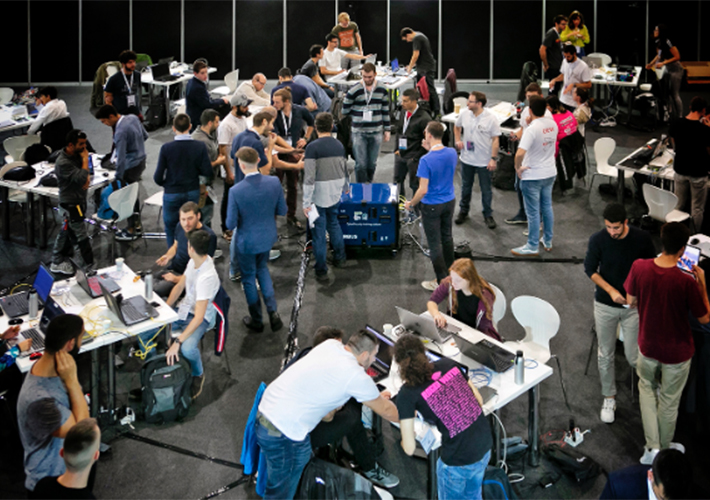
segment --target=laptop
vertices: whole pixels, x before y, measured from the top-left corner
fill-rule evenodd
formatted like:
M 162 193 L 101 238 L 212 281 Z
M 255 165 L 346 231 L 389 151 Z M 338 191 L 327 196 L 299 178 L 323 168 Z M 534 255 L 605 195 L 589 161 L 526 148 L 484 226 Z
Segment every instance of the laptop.
M 397 311 L 399 316 L 400 322 L 406 329 L 417 333 L 439 343 L 443 343 L 450 339 L 455 334 L 461 330 L 457 326 L 449 324 L 443 329 L 439 328 L 431 317 L 427 316 L 421 316 L 413 313 L 405 309 L 396 306 Z
M 100 280 L 99 286 L 106 301 L 108 308 L 122 321 L 125 326 L 131 326 L 158 316 L 156 309 L 152 306 L 140 295 L 132 297 L 128 299 L 124 299 L 122 295 L 113 296 L 103 284 Z
M 375 53 L 366 58 L 363 62 L 363 64 L 368 63 L 376 64 L 377 56 L 377 54 Z
M 371 333 L 377 338 L 379 347 L 375 360 L 367 370 L 368 375 L 376 382 L 378 382 L 388 377 L 394 357 L 394 342 L 371 326 L 367 325 L 366 330 Z
M 502 373 L 513 367 L 513 362 L 515 358 L 515 354 L 493 343 L 486 339 L 481 339 L 478 343 L 473 343 L 465 339 L 457 334 L 454 338 L 461 353 L 496 372 Z
M 398 58 L 395 58 L 395 59 L 391 61 L 391 67 L 393 75 L 402 76 L 407 74 L 407 72 L 406 67 L 400 67 L 399 63 Z
M 171 57 L 161 58 L 159 59 L 157 64 L 169 64 L 173 62 L 174 60 L 174 56 L 169 56 Z
M 121 288 L 115 281 L 107 276 L 94 276 L 88 277 L 81 266 L 72 258 L 69 259 L 76 272 L 76 277 L 78 285 L 92 298 L 102 297 L 102 292 L 99 283 L 102 283 L 110 293 L 114 293 L 120 290 Z
M 603 68 L 603 62 L 601 57 L 593 56 L 586 56 L 581 59 L 587 64 L 587 66 L 591 69 Z
M 6 314 L 11 318 L 22 316 L 29 313 L 29 291 L 18 293 L 0 298 L 0 305 Z M 51 272 L 41 262 L 33 284 L 34 289 L 37 291 L 40 305 L 46 303 L 53 286 L 55 279 Z
M 32 353 L 44 350 L 45 344 L 45 337 L 49 323 L 56 317 L 65 313 L 62 307 L 52 298 L 48 296 L 39 323 L 39 329 L 31 328 L 20 331 L 17 337 L 18 343 L 28 339 L 32 339 L 32 346 L 28 353 Z
M 170 69 L 170 63 L 158 63 L 150 66 L 154 82 L 155 81 L 167 82 L 176 80 L 178 77 L 171 74 Z

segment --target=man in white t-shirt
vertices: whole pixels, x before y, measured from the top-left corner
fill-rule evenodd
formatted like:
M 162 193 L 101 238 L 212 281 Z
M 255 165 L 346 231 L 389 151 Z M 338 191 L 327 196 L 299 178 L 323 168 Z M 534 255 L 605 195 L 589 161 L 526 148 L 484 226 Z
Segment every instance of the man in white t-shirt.
M 456 148 L 461 152 L 460 158 L 462 166 L 462 187 L 459 213 L 454 222 L 458 225 L 462 224 L 468 217 L 473 184 L 477 172 L 481 191 L 484 221 L 489 229 L 495 229 L 496 223 L 492 216 L 492 172 L 496 169 L 499 146 L 500 127 L 497 118 L 485 108 L 487 101 L 485 93 L 474 91 L 468 97 L 468 108 L 461 113 L 456 122 L 454 131 Z
M 563 49 L 563 53 L 564 59 L 561 66 L 560 75 L 550 81 L 550 91 L 561 81 L 563 86 L 562 92 L 558 93 L 560 101 L 569 111 L 574 112 L 577 106 L 574 100 L 573 88 L 587 89 L 591 88 L 592 71 L 585 62 L 577 57 L 576 47 L 570 44 L 566 44 Z
M 378 348 L 377 339 L 369 332 L 363 330 L 352 335 L 345 347 L 340 341 L 331 339 L 319 344 L 305 357 L 294 364 L 267 387 L 259 405 L 256 434 L 258 444 L 266 458 L 268 474 L 264 499 L 293 499 L 302 473 L 311 456 L 310 432 L 322 421 L 331 421 L 337 410 L 353 397 L 389 421 L 398 422 L 398 413 L 387 392 L 380 393 L 373 380 L 365 371 L 374 361 Z
M 532 118 L 522 137 L 515 158 L 515 168 L 520 180 L 520 186 L 524 200 L 528 223 L 528 243 L 512 250 L 512 254 L 518 256 L 538 256 L 539 243 L 542 242 L 546 251 L 552 251 L 553 226 L 554 222 L 552 206 L 552 190 L 556 175 L 555 147 L 558 128 L 554 120 L 545 116 L 546 102 L 542 97 L 534 96 L 528 100 Z M 544 227 L 544 236 L 540 240 L 540 223 L 541 215 Z
M 50 85 L 39 90 L 37 94 L 36 100 L 42 107 L 35 120 L 30 127 L 27 133 L 29 135 L 37 134 L 43 126 L 45 126 L 52 122 L 69 116 L 66 104 L 63 100 L 57 98 L 57 88 Z
M 327 45 L 323 53 L 323 57 L 318 63 L 320 72 L 326 80 L 330 77 L 344 72 L 343 66 L 346 59 L 356 60 L 361 61 L 370 56 L 362 55 L 358 53 L 346 51 L 338 48 L 339 39 L 338 35 L 331 33 L 326 37 Z

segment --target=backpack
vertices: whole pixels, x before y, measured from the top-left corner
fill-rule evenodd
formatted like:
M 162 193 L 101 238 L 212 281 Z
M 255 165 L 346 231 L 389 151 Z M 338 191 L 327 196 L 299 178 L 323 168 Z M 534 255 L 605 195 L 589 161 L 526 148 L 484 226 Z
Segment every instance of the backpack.
M 118 214 L 110 208 L 108 200 L 109 196 L 114 192 L 126 186 L 128 184 L 116 178 L 101 191 L 101 203 L 97 210 L 97 216 L 103 219 L 110 220 L 114 219 Z
M 516 175 L 513 155 L 503 153 L 499 154 L 497 167 L 492 174 L 492 185 L 497 188 L 502 190 L 511 191 L 515 190 L 515 181 Z
M 148 360 L 141 369 L 142 405 L 146 423 L 165 423 L 183 419 L 188 413 L 192 401 L 190 393 L 192 379 L 191 370 L 187 361 L 182 357 L 171 366 L 168 366 L 165 355 L 161 355 Z
M 148 108 L 145 115 L 145 121 L 144 125 L 146 130 L 150 132 L 166 126 L 166 113 L 164 100 L 157 98 L 159 99 L 154 99 Z
M 600 465 L 590 458 L 571 447 L 561 447 L 556 444 L 551 444 L 542 448 L 544 454 L 560 471 L 573 477 L 580 483 L 597 477 L 601 471 Z
M 513 489 L 507 475 L 503 469 L 497 467 L 487 466 L 484 475 L 482 487 L 482 497 L 486 500 L 514 500 L 518 498 Z
M 46 161 L 50 154 L 50 152 L 47 147 L 41 144 L 33 144 L 26 149 L 24 153 L 24 161 L 29 165 L 34 165 L 41 162 Z

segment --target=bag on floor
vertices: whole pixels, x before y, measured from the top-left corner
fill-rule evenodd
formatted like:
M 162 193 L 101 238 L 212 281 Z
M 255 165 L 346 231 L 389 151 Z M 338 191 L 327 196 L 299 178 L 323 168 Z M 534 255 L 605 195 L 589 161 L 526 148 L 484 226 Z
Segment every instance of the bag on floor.
M 306 466 L 302 474 L 298 491 L 295 498 L 312 500 L 325 499 L 378 499 L 382 498 L 378 493 L 371 482 L 353 471 L 314 457 Z
M 150 132 L 166 126 L 166 117 L 165 102 L 159 98 L 155 98 L 146 111 L 144 125 L 146 130 Z
M 169 367 L 164 354 L 148 360 L 141 369 L 142 407 L 146 423 L 165 423 L 183 419 L 188 413 L 192 401 L 190 392 L 192 380 L 191 370 L 187 361 L 182 358 Z
M 492 185 L 499 189 L 509 191 L 514 191 L 516 173 L 515 171 L 514 156 L 504 154 L 500 154 L 498 158 L 498 165 L 492 174 Z
M 601 468 L 594 460 L 581 453 L 574 448 L 565 446 L 564 448 L 556 444 L 551 444 L 542 448 L 544 454 L 560 471 L 573 477 L 580 483 L 590 479 L 596 478 L 600 474 Z
M 97 210 L 97 216 L 103 219 L 112 220 L 118 216 L 114 210 L 109 206 L 108 197 L 114 192 L 128 185 L 119 179 L 115 178 L 111 183 L 102 190 L 101 195 L 101 200 L 99 208 Z
M 484 475 L 482 490 L 482 497 L 486 500 L 516 500 L 518 497 L 512 487 L 507 475 L 503 469 L 497 467 L 487 466 Z

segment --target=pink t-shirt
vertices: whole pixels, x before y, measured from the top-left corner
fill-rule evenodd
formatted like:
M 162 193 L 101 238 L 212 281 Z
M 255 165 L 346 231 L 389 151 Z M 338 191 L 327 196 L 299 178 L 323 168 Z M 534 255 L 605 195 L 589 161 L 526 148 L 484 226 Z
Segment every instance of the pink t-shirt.
M 556 143 L 556 147 L 555 156 L 557 157 L 559 153 L 559 144 L 561 140 L 577 131 L 577 122 L 572 112 L 566 111 L 563 113 L 557 113 L 552 116 L 558 127 L 558 133 Z

